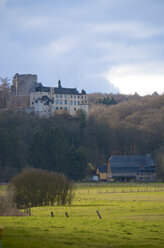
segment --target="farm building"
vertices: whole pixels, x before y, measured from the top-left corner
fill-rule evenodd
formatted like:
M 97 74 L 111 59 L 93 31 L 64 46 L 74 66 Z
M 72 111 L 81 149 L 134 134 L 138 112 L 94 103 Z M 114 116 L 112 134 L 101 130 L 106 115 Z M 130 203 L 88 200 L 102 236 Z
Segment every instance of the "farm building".
M 108 179 L 109 180 L 113 179 L 117 181 L 129 181 L 148 182 L 152 182 L 156 180 L 155 167 L 154 163 L 151 157 L 151 154 L 147 154 L 145 155 L 130 155 L 126 156 L 116 155 L 110 157 L 108 163 L 109 168 Z
M 88 175 L 86 179 L 86 181 L 94 182 L 99 181 L 107 181 L 108 178 L 107 169 L 108 168 L 107 165 L 100 165 L 97 167 L 93 165 L 90 163 L 88 163 Z
M 104 165 L 101 165 L 97 167 L 96 170 L 96 174 L 98 177 L 99 181 L 107 181 L 108 177 L 108 166 Z

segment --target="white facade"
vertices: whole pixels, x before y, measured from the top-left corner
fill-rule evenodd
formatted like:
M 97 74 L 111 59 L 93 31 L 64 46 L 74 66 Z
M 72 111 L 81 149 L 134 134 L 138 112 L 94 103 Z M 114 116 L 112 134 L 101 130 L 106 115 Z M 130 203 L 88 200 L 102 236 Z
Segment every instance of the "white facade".
M 34 112 L 40 116 L 43 116 L 48 117 L 52 116 L 56 113 L 61 113 L 66 112 L 73 116 L 74 115 L 75 115 L 78 110 L 83 110 L 87 117 L 89 113 L 88 110 L 88 97 L 84 90 L 80 93 L 75 89 L 63 88 L 62 89 L 61 84 L 59 81 L 59 85 L 58 88 L 50 87 L 45 87 L 41 86 L 36 90 L 35 91 L 30 93 L 30 107 L 34 107 Z

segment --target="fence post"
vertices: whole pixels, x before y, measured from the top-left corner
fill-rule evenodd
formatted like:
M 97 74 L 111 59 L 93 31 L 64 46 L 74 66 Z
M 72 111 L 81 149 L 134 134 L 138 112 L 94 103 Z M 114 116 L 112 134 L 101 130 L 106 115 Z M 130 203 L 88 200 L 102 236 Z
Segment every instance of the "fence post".
M 29 207 L 29 216 L 31 216 L 31 207 Z
M 102 218 L 98 210 L 96 211 L 100 219 L 102 219 Z
M 65 213 L 66 217 L 69 217 L 68 213 L 66 211 Z
M 51 211 L 51 217 L 54 217 L 53 211 Z
M 0 225 L 0 248 L 2 248 L 2 242 L 1 244 L 2 234 L 3 229 Z

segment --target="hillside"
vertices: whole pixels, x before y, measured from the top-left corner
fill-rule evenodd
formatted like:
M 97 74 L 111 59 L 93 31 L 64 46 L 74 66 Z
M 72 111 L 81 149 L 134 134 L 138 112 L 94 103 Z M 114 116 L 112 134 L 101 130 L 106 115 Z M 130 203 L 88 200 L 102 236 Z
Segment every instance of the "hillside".
M 133 99 L 138 100 L 141 98 L 137 93 L 133 95 L 118 94 L 108 93 L 110 94 L 106 93 L 92 93 L 88 95 L 89 97 L 89 102 L 90 106 L 96 103 L 98 100 L 108 97 L 111 99 L 112 98 L 114 98 L 117 103 L 118 103 L 126 101 Z
M 127 143 L 134 143 L 137 149 L 135 149 L 137 153 L 151 152 L 156 162 L 158 168 L 158 172 L 159 176 L 164 175 L 164 95 L 160 96 L 151 96 L 139 97 L 138 95 L 130 96 L 109 95 L 109 97 L 113 97 L 119 103 L 113 106 L 106 106 L 102 104 L 90 104 L 90 117 L 99 120 L 103 120 L 113 129 L 117 130 L 117 132 L 122 132 L 121 136 L 119 140 L 123 140 L 123 146 L 126 146 L 126 141 L 125 136 L 123 139 L 123 132 L 127 132 Z M 92 103 L 94 97 L 94 102 L 96 102 L 96 95 L 92 95 L 90 96 Z M 102 94 L 101 97 L 102 98 L 107 96 Z M 100 96 L 98 93 L 98 100 Z
M 136 127 L 140 129 L 152 130 L 153 126 L 155 128 L 160 127 L 160 126 L 164 121 L 164 95 L 160 96 L 155 96 L 137 97 L 136 99 L 136 96 L 127 98 L 122 98 L 122 100 L 117 104 L 113 106 L 108 107 L 102 104 L 91 104 L 90 109 L 90 116 L 92 116 L 100 118 L 105 117 L 112 126 L 118 125 L 123 125 Z M 117 95 L 113 95 L 114 99 L 118 100 Z M 91 98 L 92 100 L 92 95 Z
M 132 96 L 126 96 L 112 95 L 118 104 L 106 106 L 102 104 L 95 104 L 97 95 L 88 95 L 91 102 L 90 107 L 90 114 L 87 120 L 81 112 L 75 117 L 67 115 L 57 115 L 51 118 L 40 118 L 34 115 L 30 115 L 25 113 L 9 111 L 0 111 L 0 181 L 8 180 L 19 171 L 27 167 L 31 167 L 51 170 L 66 174 L 70 178 L 74 180 L 81 180 L 87 175 L 87 163 L 89 162 L 96 166 L 107 163 L 109 157 L 116 154 L 123 155 L 141 154 L 152 153 L 156 163 L 158 176 L 159 180 L 164 178 L 164 96 L 153 96 L 139 97 L 138 95 Z M 119 103 L 117 99 L 122 99 Z

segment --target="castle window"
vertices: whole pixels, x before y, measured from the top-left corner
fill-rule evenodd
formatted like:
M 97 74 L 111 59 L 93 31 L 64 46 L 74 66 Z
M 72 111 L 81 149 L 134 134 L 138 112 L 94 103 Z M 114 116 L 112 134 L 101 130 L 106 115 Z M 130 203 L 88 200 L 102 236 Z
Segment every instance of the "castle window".
M 72 99 L 72 94 L 71 97 Z
M 67 97 L 67 95 L 63 95 L 65 96 L 66 99 Z
M 67 105 L 67 100 L 64 101 L 65 105 Z
M 57 106 L 59 103 L 59 101 L 57 99 L 56 102 Z
M 83 99 L 83 96 L 81 96 L 81 99 Z
M 60 105 L 64 104 L 63 103 L 61 99 L 60 101 Z
M 60 94 L 60 98 L 62 98 L 62 94 Z
M 62 110 L 62 107 L 60 107 L 60 110 Z
M 66 110 L 67 110 L 67 107 L 63 108 Z
M 58 98 L 58 95 L 56 95 L 56 98 Z
M 76 101 L 74 101 L 74 105 L 76 105 Z
M 78 101 L 78 107 L 80 105 L 80 101 Z
M 74 95 L 74 98 L 76 98 L 76 95 Z
M 58 110 L 58 107 L 56 107 L 56 110 Z
M 78 100 L 80 98 L 79 94 L 78 96 Z
M 73 100 L 71 100 L 71 105 L 73 105 Z
M 74 111 L 76 111 L 76 108 L 74 108 Z

